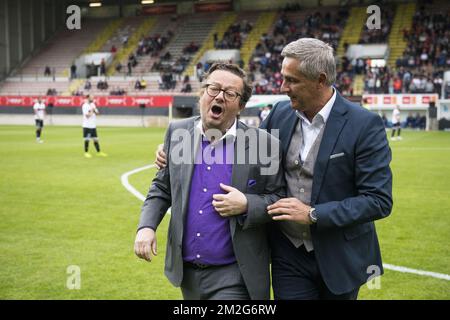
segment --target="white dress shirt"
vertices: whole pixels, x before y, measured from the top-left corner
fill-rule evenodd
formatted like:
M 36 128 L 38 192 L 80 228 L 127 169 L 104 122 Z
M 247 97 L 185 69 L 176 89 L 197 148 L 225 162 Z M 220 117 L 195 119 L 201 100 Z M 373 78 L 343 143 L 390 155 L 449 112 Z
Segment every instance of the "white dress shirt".
M 235 137 L 236 139 L 237 129 L 237 118 L 236 118 L 233 124 L 225 133 L 219 140 L 214 140 L 216 141 L 211 142 L 211 145 L 215 145 L 216 144 L 222 140 L 230 136 L 230 137 L 233 137 L 233 139 L 229 140 L 234 142 Z M 201 119 L 200 120 L 197 125 L 197 130 L 199 130 L 201 134 L 204 138 L 208 139 L 208 138 L 205 134 L 203 127 L 203 125 Z M 218 130 L 220 129 L 215 129 Z
M 331 111 L 333 105 L 336 99 L 336 91 L 333 87 L 333 91 L 334 91 L 332 96 L 321 110 L 316 114 L 311 123 L 308 119 L 304 113 L 296 110 L 296 115 L 300 118 L 302 131 L 302 144 L 300 150 L 301 161 L 305 161 L 306 158 L 310 150 L 321 130 L 325 125 Z

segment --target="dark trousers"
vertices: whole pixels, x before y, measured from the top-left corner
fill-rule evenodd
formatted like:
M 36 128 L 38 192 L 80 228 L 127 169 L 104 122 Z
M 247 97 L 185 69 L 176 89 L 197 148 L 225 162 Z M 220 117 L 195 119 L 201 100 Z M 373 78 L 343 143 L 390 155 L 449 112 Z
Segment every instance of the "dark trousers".
M 233 263 L 225 266 L 212 266 L 205 269 L 193 267 L 192 265 L 185 263 L 183 267 L 183 280 L 181 286 L 182 295 L 185 300 L 249 300 L 250 298 L 244 281 L 237 263 Z
M 272 253 L 272 283 L 275 300 L 356 300 L 359 291 L 359 287 L 348 293 L 337 295 L 333 294 L 327 287 L 320 273 L 318 265 L 315 256 L 314 251 L 308 252 L 303 244 L 297 249 L 290 241 L 276 226 L 272 226 L 270 237 Z

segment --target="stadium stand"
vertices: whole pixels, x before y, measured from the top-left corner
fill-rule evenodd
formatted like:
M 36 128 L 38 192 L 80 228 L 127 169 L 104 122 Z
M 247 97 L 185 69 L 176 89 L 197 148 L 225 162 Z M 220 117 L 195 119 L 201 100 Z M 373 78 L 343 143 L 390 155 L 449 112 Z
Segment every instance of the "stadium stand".
M 280 55 L 282 48 L 288 43 L 301 37 L 315 37 L 327 42 L 337 48 L 342 30 L 345 23 L 346 11 L 331 7 L 327 8 L 313 9 L 294 12 L 282 12 L 277 19 L 271 29 L 271 34 L 263 33 L 259 41 L 255 46 L 249 65 L 249 70 L 254 73 L 255 85 L 255 93 L 260 94 L 277 94 L 282 81 L 280 72 L 282 59 Z M 340 82 L 344 78 L 338 77 Z
M 443 1 L 437 1 L 433 3 L 421 3 L 415 12 L 415 3 L 399 4 L 389 40 L 391 55 L 388 66 L 380 68 L 373 68 L 367 71 L 365 78 L 365 93 L 437 93 L 441 96 L 444 71 L 450 68 L 450 59 L 448 59 L 450 18 L 450 3 Z M 402 54 L 398 54 L 399 50 L 403 50 Z M 408 28 L 408 21 L 411 23 Z
M 15 76 L 30 77 L 44 77 L 45 66 L 49 66 L 51 70 L 50 78 L 53 77 L 69 76 L 69 68 L 72 63 L 96 38 L 111 21 L 111 19 L 86 19 L 83 23 L 83 32 L 76 33 L 66 29 L 63 29 L 52 38 L 49 41 L 36 56 L 30 58 Z
M 55 89 L 58 95 L 78 95 L 88 93 L 100 96 L 126 92 L 127 95 L 169 94 L 195 95 L 199 88 L 201 75 L 212 62 L 198 63 L 208 49 L 240 49 L 240 61 L 234 61 L 247 69 L 254 82 L 256 94 L 277 94 L 282 80 L 280 72 L 281 62 L 280 52 L 285 44 L 301 37 L 315 37 L 331 44 L 336 50 L 338 59 L 336 87 L 345 95 L 349 96 L 367 93 L 441 93 L 443 84 L 443 72 L 449 68 L 448 43 L 450 24 L 449 12 L 450 4 L 444 0 L 436 0 L 431 2 L 382 3 L 382 29 L 370 30 L 364 25 L 367 18 L 366 7 L 326 6 L 303 8 L 298 5 L 288 7 L 280 11 L 249 11 L 184 14 L 180 15 L 166 14 L 109 19 L 88 19 L 84 21 L 83 32 L 74 33 L 64 29 L 53 36 L 37 55 L 28 59 L 18 71 L 0 84 L 0 94 L 7 95 L 46 94 L 49 89 Z M 105 66 L 106 74 L 92 77 L 89 81 L 91 86 L 87 88 L 85 79 L 69 79 L 69 70 L 72 63 L 81 53 L 108 52 L 113 54 L 113 61 Z M 363 58 L 353 59 L 346 56 L 348 47 L 355 44 L 371 44 L 375 43 L 387 45 L 389 49 L 387 64 L 383 66 L 374 66 L 371 59 Z M 96 88 L 100 81 L 106 81 L 109 85 L 107 89 Z M 50 67 L 50 76 L 44 76 L 45 67 Z M 145 80 L 145 88 L 135 84 Z

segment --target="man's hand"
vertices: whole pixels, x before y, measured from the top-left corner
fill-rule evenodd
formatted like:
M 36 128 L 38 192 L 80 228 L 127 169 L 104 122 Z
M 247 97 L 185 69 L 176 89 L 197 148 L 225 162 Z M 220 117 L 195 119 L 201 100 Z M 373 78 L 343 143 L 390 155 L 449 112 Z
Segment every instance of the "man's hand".
M 307 225 L 312 224 L 309 214 L 311 207 L 303 203 L 296 198 L 284 198 L 267 207 L 268 212 L 272 217 L 272 219 L 277 221 L 280 220 L 294 221 L 300 224 Z
M 157 244 L 156 235 L 154 230 L 150 228 L 144 228 L 139 230 L 136 236 L 134 248 L 135 253 L 139 258 L 144 259 L 150 262 L 152 258 L 151 253 L 155 256 L 157 255 Z
M 228 186 L 224 184 L 220 183 L 220 187 L 228 194 L 214 194 L 212 203 L 216 211 L 223 217 L 227 217 L 244 213 L 247 211 L 247 199 L 245 195 L 234 187 Z
M 167 160 L 165 152 L 163 150 L 163 144 L 159 144 L 156 151 L 156 157 L 155 164 L 158 169 L 159 170 L 166 167 L 167 161 L 165 160 Z

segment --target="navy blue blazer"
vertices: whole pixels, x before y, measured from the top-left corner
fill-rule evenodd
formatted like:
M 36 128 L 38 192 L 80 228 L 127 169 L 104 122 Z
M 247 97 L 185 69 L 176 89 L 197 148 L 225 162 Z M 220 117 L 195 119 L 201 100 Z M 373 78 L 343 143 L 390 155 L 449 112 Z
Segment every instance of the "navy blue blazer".
M 390 169 L 391 153 L 382 120 L 378 115 L 350 102 L 338 93 L 326 124 L 314 169 L 311 202 L 311 206 L 315 207 L 318 219 L 316 224 L 311 225 L 311 233 L 317 262 L 322 276 L 329 290 L 335 294 L 347 293 L 357 288 L 367 281 L 374 271 L 373 266 L 378 266 L 381 275 L 383 271 L 379 245 L 373 221 L 388 216 L 392 208 L 392 174 Z M 264 130 L 279 129 L 279 137 L 282 146 L 284 160 L 297 123 L 299 119 L 288 100 L 277 103 L 261 126 Z

